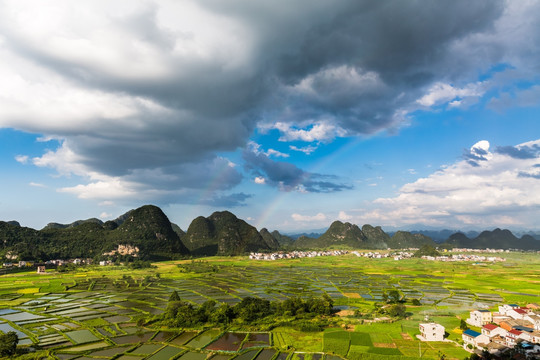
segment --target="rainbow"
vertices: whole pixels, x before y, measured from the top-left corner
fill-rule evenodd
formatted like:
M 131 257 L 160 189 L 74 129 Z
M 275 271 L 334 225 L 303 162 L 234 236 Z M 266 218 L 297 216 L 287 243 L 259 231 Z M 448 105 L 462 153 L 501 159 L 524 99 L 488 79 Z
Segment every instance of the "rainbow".
M 309 170 L 309 173 L 316 173 L 320 172 L 320 170 L 325 168 L 329 164 L 333 163 L 340 157 L 348 153 L 358 146 L 358 144 L 363 140 L 359 139 L 355 139 L 355 140 L 348 143 L 322 159 Z M 273 215 L 280 206 L 290 194 L 289 192 L 281 192 L 266 208 L 266 209 L 257 219 L 254 226 L 259 230 L 263 227 L 267 227 L 267 222 Z

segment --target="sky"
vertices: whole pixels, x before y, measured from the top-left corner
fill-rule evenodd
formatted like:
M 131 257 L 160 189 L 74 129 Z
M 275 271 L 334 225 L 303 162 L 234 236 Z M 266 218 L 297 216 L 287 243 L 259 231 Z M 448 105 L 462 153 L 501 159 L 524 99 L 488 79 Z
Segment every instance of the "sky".
M 2 0 L 0 4 L 0 219 L 39 229 L 51 222 L 67 223 L 94 217 L 107 221 L 144 204 L 159 205 L 171 221 L 186 229 L 195 217 L 227 209 L 256 227 L 289 232 L 323 229 L 336 220 L 400 229 L 540 229 L 540 1 L 457 0 L 444 2 L 387 0 L 294 0 L 196 0 L 115 1 L 105 0 Z

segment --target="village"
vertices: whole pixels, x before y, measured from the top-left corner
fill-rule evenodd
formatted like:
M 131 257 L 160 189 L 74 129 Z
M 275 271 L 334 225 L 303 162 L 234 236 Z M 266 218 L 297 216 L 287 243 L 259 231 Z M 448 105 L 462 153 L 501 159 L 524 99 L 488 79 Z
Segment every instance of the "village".
M 269 253 L 263 253 L 253 252 L 249 254 L 249 259 L 254 260 L 270 260 L 289 259 L 308 258 L 326 256 L 340 256 L 350 254 L 360 257 L 373 259 L 392 258 L 397 261 L 406 259 L 413 258 L 415 252 L 419 248 L 410 248 L 403 251 L 389 252 L 368 251 L 366 252 L 341 250 L 309 251 L 298 251 L 284 252 L 284 251 Z M 507 259 L 494 256 L 487 256 L 472 254 L 466 254 L 469 253 L 479 249 L 456 249 L 451 249 L 451 253 L 460 252 L 457 254 L 437 256 L 421 256 L 422 259 L 433 261 L 452 262 L 459 262 L 463 261 L 474 262 L 503 262 Z M 498 252 L 505 252 L 504 250 L 482 249 L 481 252 L 495 253 Z
M 531 359 L 540 357 L 540 306 L 534 302 L 524 307 L 512 304 L 499 305 L 497 313 L 482 309 L 470 311 L 470 316 L 465 323 L 476 329 L 466 328 L 462 334 L 463 348 L 472 353 L 480 354 L 485 351 L 497 356 L 519 346 L 522 354 Z M 421 341 L 445 341 L 445 327 L 439 324 L 432 322 L 418 324 L 421 334 L 417 336 Z
M 350 252 L 343 250 L 327 250 L 325 251 L 299 251 L 285 252 L 263 253 L 257 253 L 253 252 L 249 254 L 249 259 L 254 260 L 268 260 L 289 259 L 308 258 L 326 256 L 339 256 L 348 254 Z
M 422 259 L 433 261 L 452 262 L 466 261 L 477 262 L 503 262 L 507 260 L 504 258 L 492 256 L 481 256 L 473 254 L 454 254 L 450 256 L 439 256 L 435 257 L 431 256 L 422 256 Z

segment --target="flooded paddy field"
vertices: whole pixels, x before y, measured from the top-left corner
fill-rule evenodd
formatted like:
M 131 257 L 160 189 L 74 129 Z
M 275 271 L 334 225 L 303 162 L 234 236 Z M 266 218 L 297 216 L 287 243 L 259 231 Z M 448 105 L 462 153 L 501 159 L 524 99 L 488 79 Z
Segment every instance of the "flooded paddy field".
M 515 303 L 538 302 L 540 295 L 537 280 L 540 274 L 540 262 L 534 258 L 510 258 L 505 265 L 495 264 L 480 268 L 467 263 L 451 264 L 426 263 L 416 259 L 396 262 L 389 259 L 373 260 L 347 256 L 339 258 L 322 258 L 260 262 L 249 261 L 244 258 L 208 258 L 200 262 L 196 272 L 184 272 L 182 266 L 191 261 L 157 263 L 157 268 L 136 270 L 119 267 L 86 267 L 70 273 L 49 272 L 43 276 L 29 272 L 0 276 L 0 332 L 15 331 L 20 339 L 19 344 L 45 350 L 52 359 L 144 359 L 165 360 L 169 359 L 202 360 L 210 357 L 217 360 L 237 359 L 242 360 L 333 359 L 323 344 L 324 332 L 302 333 L 283 327 L 264 332 L 215 329 L 167 329 L 138 326 L 138 319 L 158 316 L 165 312 L 170 294 L 175 290 L 182 300 L 197 305 L 213 299 L 216 303 L 236 304 L 249 295 L 274 301 L 298 296 L 305 298 L 329 295 L 338 310 L 370 309 L 392 290 L 397 290 L 403 299 L 418 299 L 420 306 L 408 307 L 411 317 L 386 327 L 372 325 L 369 329 L 354 319 L 346 319 L 358 332 L 370 334 L 370 342 L 356 344 L 349 340 L 351 349 L 386 344 L 394 350 L 369 350 L 396 356 L 415 356 L 413 349 L 418 346 L 415 336 L 418 332 L 418 324 L 425 316 L 440 317 L 447 327 L 459 327 L 459 318 L 473 308 L 492 308 L 503 302 Z M 463 355 L 454 348 L 440 350 L 450 358 Z M 329 341 L 340 342 L 339 336 L 328 335 Z M 410 334 L 411 340 L 404 340 L 402 333 Z

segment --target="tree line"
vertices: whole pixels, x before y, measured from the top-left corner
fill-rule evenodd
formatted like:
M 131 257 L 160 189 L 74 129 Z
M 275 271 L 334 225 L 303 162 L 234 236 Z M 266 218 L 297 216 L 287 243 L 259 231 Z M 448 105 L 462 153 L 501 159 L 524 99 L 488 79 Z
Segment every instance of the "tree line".
M 293 319 L 298 320 L 312 320 L 319 317 L 334 315 L 333 301 L 326 293 L 319 298 L 303 299 L 297 296 L 281 301 L 274 301 L 253 297 L 245 297 L 238 303 L 234 305 L 224 304 L 218 304 L 213 300 L 209 300 L 200 305 L 194 305 L 181 299 L 175 290 L 171 295 L 165 312 L 158 321 L 167 326 L 178 328 L 185 328 L 205 326 L 224 327 L 231 325 L 265 325 L 269 327 L 279 326 L 289 322 Z M 296 325 L 306 331 L 317 331 L 321 330 L 322 323 L 315 321 L 295 321 Z

